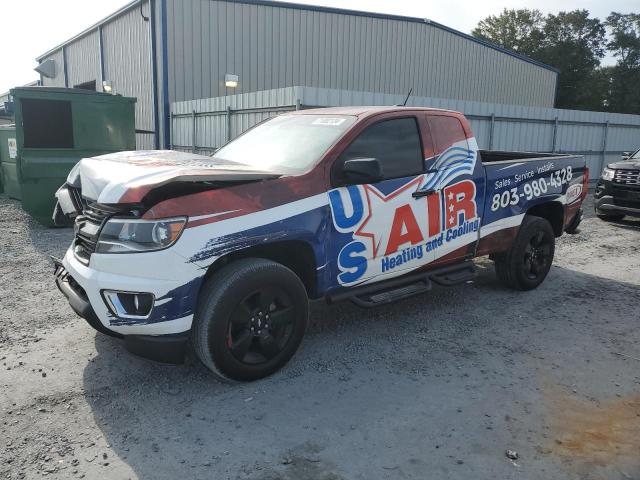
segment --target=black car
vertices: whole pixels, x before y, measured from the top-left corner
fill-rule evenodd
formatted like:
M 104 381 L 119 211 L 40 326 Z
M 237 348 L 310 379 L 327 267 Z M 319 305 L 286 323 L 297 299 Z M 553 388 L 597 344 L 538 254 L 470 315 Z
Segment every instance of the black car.
M 623 155 L 622 161 L 609 164 L 605 167 L 597 183 L 595 191 L 595 211 L 597 216 L 604 220 L 618 220 L 627 215 L 640 217 L 640 149 L 634 153 Z

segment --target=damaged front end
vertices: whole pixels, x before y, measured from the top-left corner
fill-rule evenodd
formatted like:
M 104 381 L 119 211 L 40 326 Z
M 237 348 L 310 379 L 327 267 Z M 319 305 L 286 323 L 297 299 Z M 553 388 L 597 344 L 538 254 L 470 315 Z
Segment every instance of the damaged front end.
M 160 201 L 209 190 L 231 187 L 244 184 L 276 179 L 284 175 L 284 172 L 260 171 L 249 166 L 203 156 L 174 151 L 138 151 L 110 154 L 81 160 L 70 172 L 65 183 L 55 194 L 57 200 L 53 214 L 54 224 L 58 226 L 68 226 L 92 204 L 104 206 L 135 206 L 136 210 L 148 210 Z
M 58 189 L 55 195 L 56 201 L 52 217 L 53 222 L 55 226 L 68 226 L 72 225 L 75 219 L 84 210 L 84 205 L 81 194 L 81 188 L 79 170 L 79 164 L 75 165 L 68 175 L 66 183 Z

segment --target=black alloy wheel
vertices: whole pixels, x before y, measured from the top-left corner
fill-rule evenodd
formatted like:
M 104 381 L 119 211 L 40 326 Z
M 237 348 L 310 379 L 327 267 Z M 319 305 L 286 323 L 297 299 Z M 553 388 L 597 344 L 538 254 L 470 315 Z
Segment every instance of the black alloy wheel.
M 530 290 L 536 288 L 546 277 L 552 265 L 555 249 L 555 234 L 553 228 L 547 219 L 526 214 L 517 235 L 511 247 L 508 251 L 493 255 L 497 277 L 507 287 L 520 290 Z
M 552 244 L 553 240 L 549 238 L 545 231 L 540 230 L 530 238 L 528 243 L 525 248 L 524 253 L 525 275 L 531 280 L 536 280 L 540 274 L 544 273 L 545 275 L 549 268 L 553 258 L 552 252 L 553 248 Z
M 202 287 L 192 327 L 191 336 L 193 347 L 197 356 L 207 368 L 225 380 L 251 381 L 265 377 L 275 372 L 285 365 L 297 350 L 306 329 L 309 313 L 309 305 L 306 287 L 295 273 L 284 265 L 270 260 L 257 258 L 245 258 L 230 262 L 212 274 Z
M 267 286 L 245 297 L 236 307 L 230 316 L 227 340 L 227 345 L 234 357 L 240 362 L 251 365 L 257 365 L 265 363 L 278 355 L 283 349 L 291 337 L 295 321 L 295 312 L 291 300 L 285 291 L 279 288 Z

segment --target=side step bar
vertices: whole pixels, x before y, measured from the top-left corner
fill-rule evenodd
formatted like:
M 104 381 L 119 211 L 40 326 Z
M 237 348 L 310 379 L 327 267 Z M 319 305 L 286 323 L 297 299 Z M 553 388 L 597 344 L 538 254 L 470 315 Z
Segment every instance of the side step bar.
M 465 262 L 429 272 L 431 280 L 436 283 L 442 286 L 451 286 L 473 280 L 477 274 L 477 270 L 473 261 L 465 261 Z
M 357 305 L 363 307 L 372 307 L 386 304 L 432 290 L 432 282 L 442 286 L 450 286 L 469 281 L 476 277 L 476 265 L 471 261 L 466 261 L 455 265 L 407 275 L 378 283 L 345 289 L 327 296 L 327 302 L 332 303 L 348 299 Z

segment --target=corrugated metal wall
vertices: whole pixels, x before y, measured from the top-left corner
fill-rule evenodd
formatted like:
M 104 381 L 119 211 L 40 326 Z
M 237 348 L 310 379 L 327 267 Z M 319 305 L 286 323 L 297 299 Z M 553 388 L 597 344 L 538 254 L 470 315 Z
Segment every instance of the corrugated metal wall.
M 557 74 L 549 69 L 479 43 L 439 25 L 418 19 L 404 19 L 354 12 L 338 12 L 316 7 L 266 4 L 256 0 L 164 0 L 156 2 L 157 62 L 158 67 L 159 119 L 164 118 L 164 89 L 168 91 L 169 102 L 300 85 L 338 89 L 405 93 L 412 87 L 416 95 L 444 98 L 470 99 L 491 102 L 549 106 L 553 104 Z M 42 78 L 45 86 L 65 86 L 63 48 L 67 58 L 67 85 L 72 86 L 95 80 L 99 91 L 102 83 L 98 28 L 102 28 L 104 79 L 112 81 L 116 93 L 137 97 L 137 128 L 154 131 L 152 68 L 150 57 L 149 23 L 144 21 L 135 1 L 101 23 L 78 35 L 40 60 L 51 58 L 56 62 L 57 72 L 55 78 Z M 234 91 L 224 88 L 225 73 L 239 74 L 240 86 Z M 163 85 L 162 47 L 167 42 L 167 86 Z M 153 134 L 138 135 L 138 147 L 147 148 L 152 145 Z M 160 21 L 162 4 L 166 4 L 166 38 Z M 148 17 L 150 0 L 143 0 L 143 10 Z
M 102 27 L 103 49 L 103 58 L 106 80 L 110 80 L 116 93 L 137 98 L 136 109 L 136 129 L 154 131 L 152 85 L 152 71 L 149 23 L 144 21 L 140 13 L 140 7 L 129 10 L 106 24 Z M 79 84 L 96 80 L 97 91 L 102 91 L 102 82 L 100 61 L 99 32 L 97 28 L 66 45 L 68 87 L 72 87 Z M 52 78 L 42 77 L 43 85 L 64 87 L 64 61 L 61 49 L 42 59 L 52 58 L 56 63 L 56 76 Z M 137 134 L 137 148 L 142 149 L 153 148 L 154 141 L 153 134 Z M 149 17 L 149 1 L 144 1 L 143 11 Z
M 640 140 L 640 115 L 632 115 L 519 106 L 412 96 L 407 105 L 450 109 L 463 112 L 469 119 L 481 149 L 574 153 L 585 155 L 588 164 L 596 176 L 604 164 L 618 160 L 622 152 L 638 149 Z M 402 102 L 405 96 L 375 93 L 303 87 L 293 87 L 194 101 L 177 102 L 172 105 L 171 136 L 174 148 L 205 153 L 210 152 L 265 118 L 290 110 L 302 108 L 357 105 L 394 105 Z
M 283 112 L 296 109 L 296 101 L 302 90 L 298 87 L 286 88 L 221 97 L 174 103 L 171 112 L 172 149 L 195 151 L 202 153 L 210 152 L 251 127 L 265 119 Z
M 171 102 L 299 85 L 317 87 L 395 93 L 404 93 L 413 87 L 415 95 L 549 107 L 553 106 L 556 83 L 556 73 L 428 23 L 377 18 L 363 15 L 345 14 L 217 0 L 168 0 L 168 30 L 170 94 Z M 240 86 L 236 89 L 225 89 L 224 82 L 225 73 L 240 75 Z
M 101 90 L 100 66 L 99 45 L 99 36 L 97 30 L 85 36 L 77 41 L 66 46 L 68 86 L 74 87 L 82 83 L 89 82 L 95 80 L 98 89 Z
M 143 20 L 138 7 L 118 17 L 115 21 L 105 24 L 103 28 L 103 43 L 105 78 L 111 81 L 116 93 L 137 98 L 136 109 L 136 129 L 154 131 L 152 83 L 152 69 L 149 24 Z M 153 148 L 153 134 L 137 134 L 137 145 L 139 149 L 148 149 Z M 148 2 L 144 2 L 144 12 L 148 16 Z

